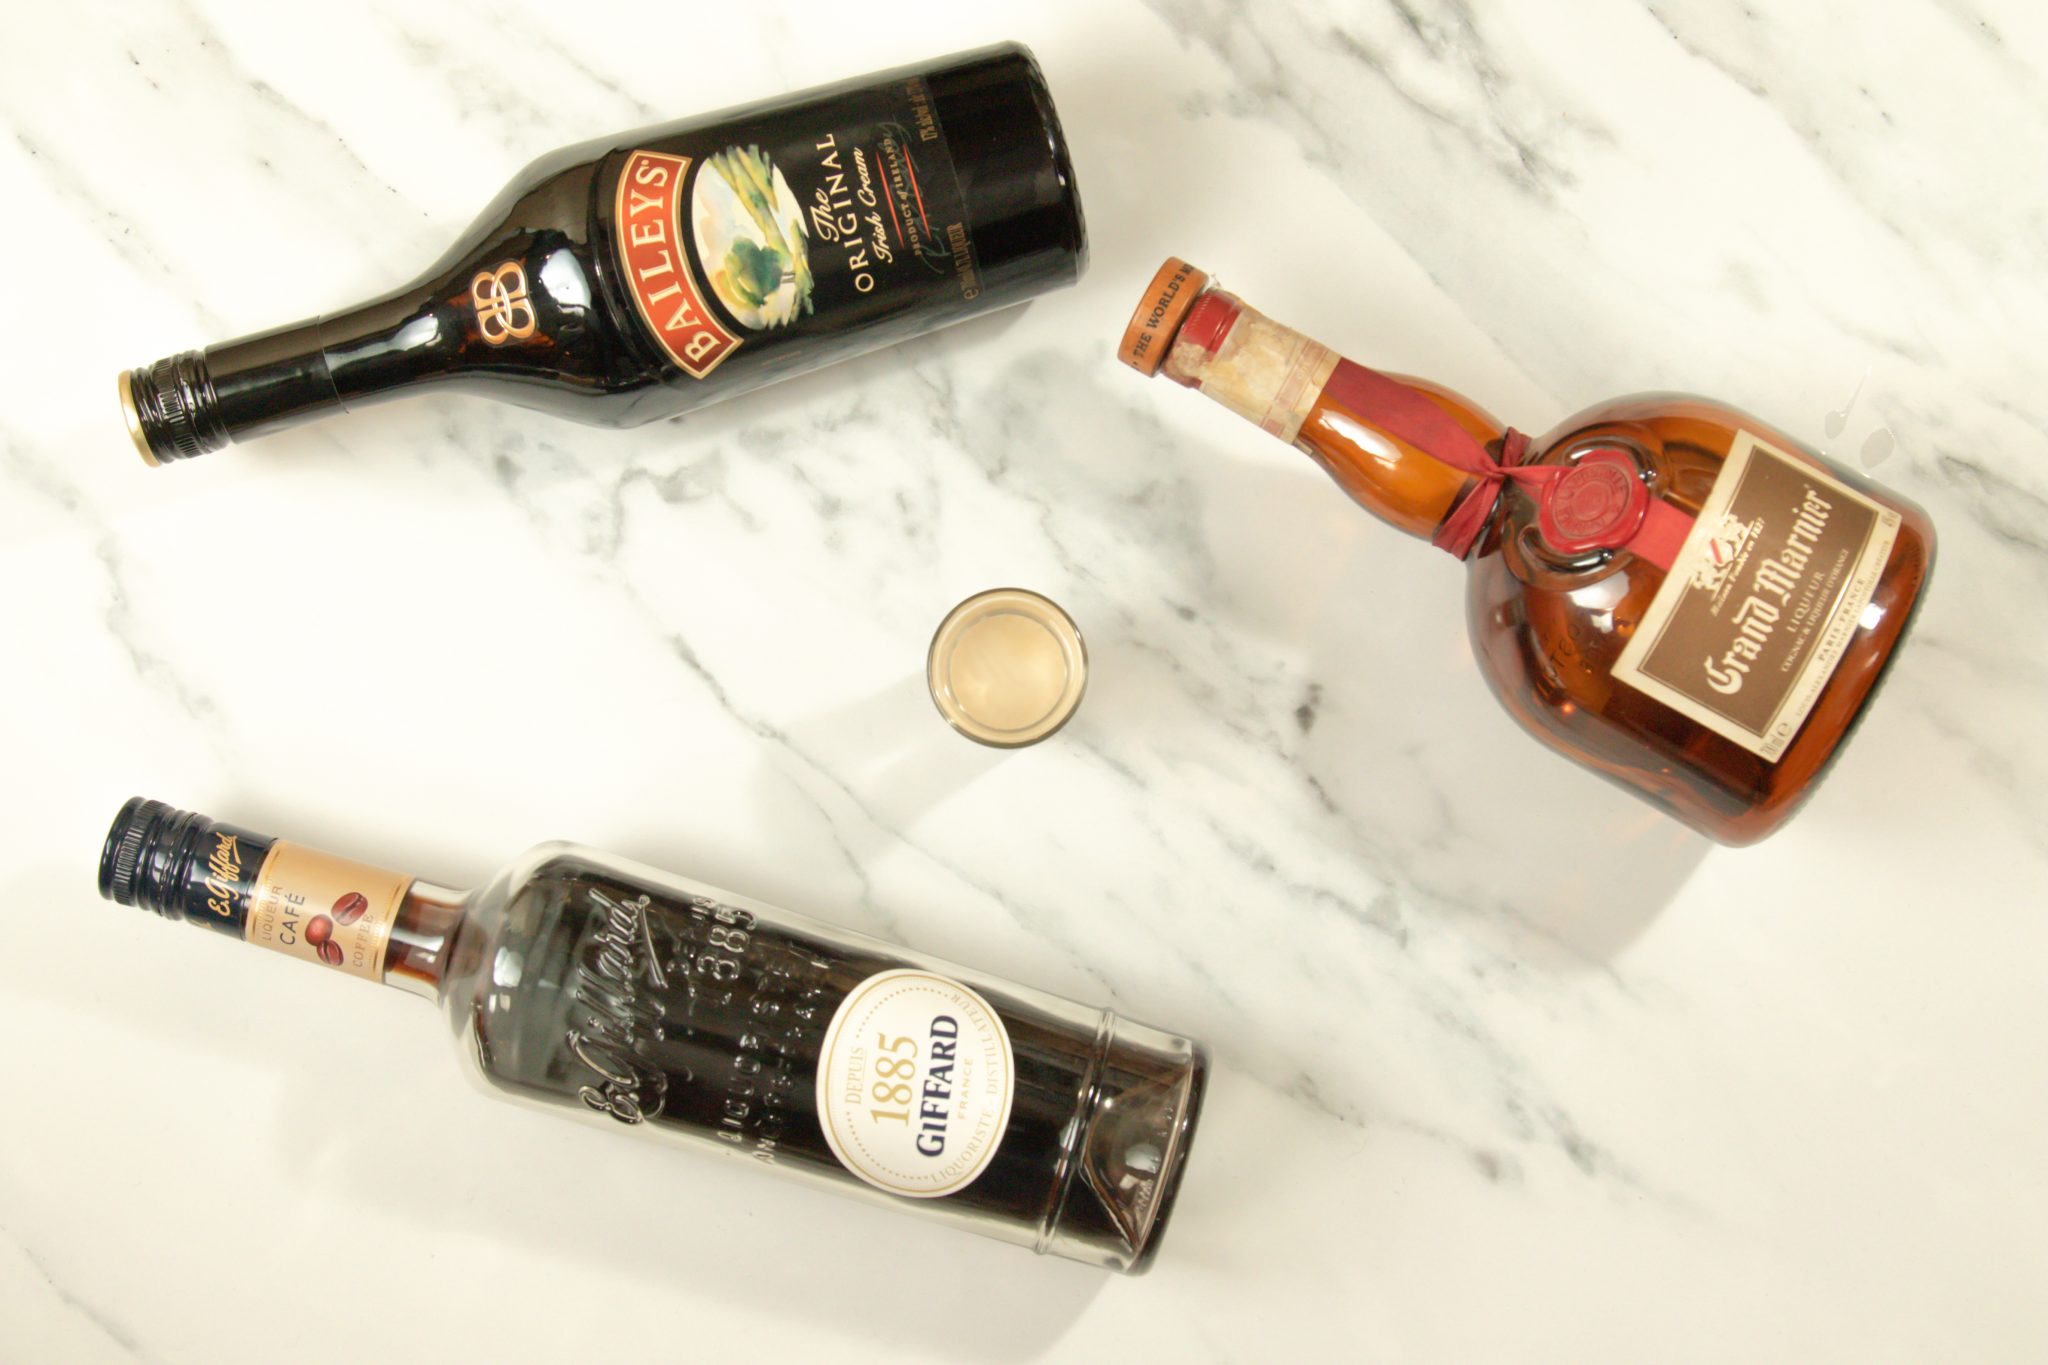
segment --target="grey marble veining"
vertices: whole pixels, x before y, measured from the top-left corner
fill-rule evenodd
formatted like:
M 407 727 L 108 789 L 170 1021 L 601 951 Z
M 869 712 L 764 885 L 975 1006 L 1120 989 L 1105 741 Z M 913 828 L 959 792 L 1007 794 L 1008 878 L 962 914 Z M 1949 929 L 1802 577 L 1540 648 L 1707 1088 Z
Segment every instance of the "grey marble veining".
M 2048 461 L 2038 369 L 2048 356 L 2048 31 L 2025 5 L 1322 3 L 1125 2 L 874 14 L 796 4 L 706 15 L 638 4 L 366 6 L 346 24 L 232 2 L 25 13 L 0 71 L 0 201 L 11 206 L 9 396 L 0 410 L 0 624 L 9 642 L 0 999 L 13 1136 L 0 1152 L 0 1355 L 25 1359 L 356 1359 L 391 1352 L 538 1360 L 586 1354 L 595 1335 L 653 1350 L 872 1359 L 2034 1359 L 2044 1338 L 2042 887 L 2048 830 Z M 502 1109 L 459 1088 L 429 1017 L 97 902 L 91 861 L 107 815 L 136 790 L 462 884 L 543 836 L 577 838 L 1208 1039 L 1219 1073 L 1176 1227 L 1155 1274 L 1127 1283 Z M 154 472 L 133 460 L 110 395 L 118 368 L 366 298 L 427 265 L 518 166 L 559 144 L 1009 35 L 1037 49 L 1073 139 L 1095 253 L 1077 289 L 664 425 L 612 434 L 458 399 L 414 399 Z M 1173 251 L 1360 360 L 1447 381 L 1531 431 L 1626 390 L 1697 389 L 1748 407 L 1926 505 L 1942 535 L 1941 569 L 1914 639 L 1830 785 L 1783 834 L 1754 850 L 1718 850 L 1540 750 L 1495 707 L 1468 656 L 1458 567 L 1360 515 L 1311 465 L 1221 411 L 1114 365 L 1108 349 L 1159 257 Z M 975 750 L 933 715 L 920 678 L 931 627 L 960 597 L 1011 582 L 1053 595 L 1089 637 L 1091 692 L 1071 727 L 1033 751 Z

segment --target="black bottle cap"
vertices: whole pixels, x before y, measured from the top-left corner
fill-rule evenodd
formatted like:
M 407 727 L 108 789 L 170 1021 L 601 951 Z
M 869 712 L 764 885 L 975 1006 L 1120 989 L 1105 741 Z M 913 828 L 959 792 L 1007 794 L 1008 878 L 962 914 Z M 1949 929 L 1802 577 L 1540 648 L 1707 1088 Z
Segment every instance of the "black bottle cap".
M 219 417 L 219 407 L 204 354 L 196 350 L 121 373 L 117 382 L 129 434 L 142 458 L 151 466 L 189 458 L 221 448 L 229 442 L 228 432 Z
M 116 903 L 144 908 L 170 919 L 192 921 L 240 937 L 248 897 L 274 839 L 160 802 L 133 796 L 121 807 L 108 831 L 101 854 L 97 882 L 102 895 Z
M 169 871 L 182 855 L 187 861 L 204 821 L 193 813 L 178 810 L 162 802 L 131 796 L 116 815 L 104 842 L 99 865 L 98 886 L 102 896 L 123 905 L 138 906 L 166 914 L 164 890 L 178 880 Z
M 1086 229 L 1067 142 L 1043 75 L 1033 54 L 1021 44 L 1005 43 L 950 59 L 926 79 L 959 181 L 984 287 L 984 306 L 997 306 L 1076 281 L 1086 266 Z

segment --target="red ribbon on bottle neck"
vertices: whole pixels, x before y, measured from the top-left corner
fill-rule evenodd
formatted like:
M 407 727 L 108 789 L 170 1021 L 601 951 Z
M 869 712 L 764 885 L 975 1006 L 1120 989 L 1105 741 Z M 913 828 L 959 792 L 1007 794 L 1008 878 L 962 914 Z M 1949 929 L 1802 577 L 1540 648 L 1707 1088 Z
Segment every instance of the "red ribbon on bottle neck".
M 1477 543 L 1510 481 L 1530 488 L 1545 511 L 1544 531 L 1551 534 L 1559 518 L 1552 517 L 1560 481 L 1576 475 L 1585 465 L 1534 465 L 1523 463 L 1529 453 L 1529 437 L 1511 427 L 1503 431 L 1497 459 L 1488 446 L 1422 391 L 1364 366 L 1340 358 L 1323 392 L 1405 443 L 1478 481 L 1464 492 L 1434 533 L 1431 543 L 1463 560 Z M 1693 523 L 1693 517 L 1648 493 L 1630 461 L 1625 495 L 1611 512 L 1602 512 L 1593 533 L 1554 547 L 1566 554 L 1592 548 L 1627 549 L 1669 571 Z M 1611 492 L 1618 481 L 1608 473 L 1602 492 Z

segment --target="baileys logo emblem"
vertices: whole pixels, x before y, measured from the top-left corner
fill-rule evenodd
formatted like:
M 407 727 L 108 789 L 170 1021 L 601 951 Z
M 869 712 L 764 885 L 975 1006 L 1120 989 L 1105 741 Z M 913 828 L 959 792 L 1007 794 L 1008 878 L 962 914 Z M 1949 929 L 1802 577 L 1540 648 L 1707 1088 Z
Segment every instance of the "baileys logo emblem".
M 528 293 L 528 282 L 522 265 L 516 261 L 506 261 L 495 268 L 479 271 L 471 283 L 471 297 L 477 313 L 479 333 L 487 345 L 498 346 L 531 337 L 537 329 L 537 317 Z

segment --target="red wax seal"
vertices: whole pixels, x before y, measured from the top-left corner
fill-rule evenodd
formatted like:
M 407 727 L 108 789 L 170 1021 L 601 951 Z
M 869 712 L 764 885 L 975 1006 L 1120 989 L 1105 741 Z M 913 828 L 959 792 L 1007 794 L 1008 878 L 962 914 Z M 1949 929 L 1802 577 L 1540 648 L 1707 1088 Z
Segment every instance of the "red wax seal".
M 1605 447 L 1591 450 L 1559 476 L 1542 486 L 1539 523 L 1542 535 L 1556 550 L 1569 554 L 1622 547 L 1628 543 L 1643 523 L 1649 497 L 1634 461 L 1620 449 Z

